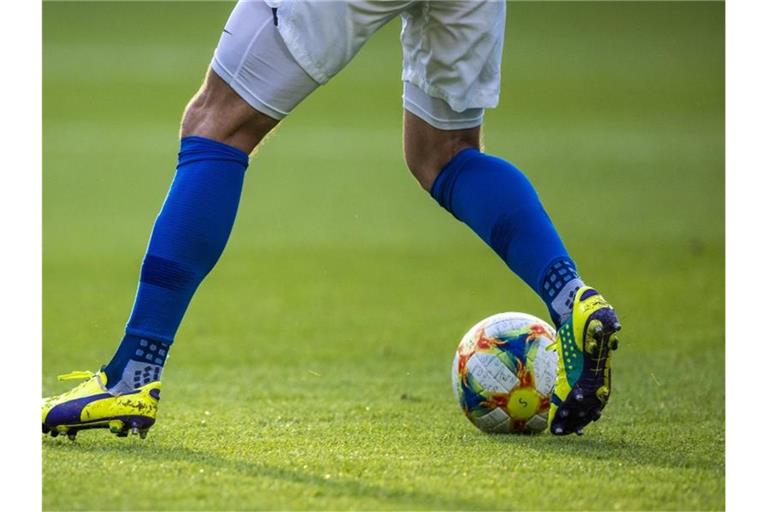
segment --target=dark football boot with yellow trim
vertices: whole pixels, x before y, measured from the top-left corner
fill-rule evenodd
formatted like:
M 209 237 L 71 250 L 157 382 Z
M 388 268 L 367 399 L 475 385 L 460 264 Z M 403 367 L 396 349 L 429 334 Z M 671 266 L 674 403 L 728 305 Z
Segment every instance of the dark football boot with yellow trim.
M 617 332 L 622 328 L 613 309 L 597 291 L 584 285 L 575 294 L 572 316 L 558 329 L 555 347 L 558 353 L 558 372 L 549 412 L 549 426 L 551 433 L 557 435 L 582 434 L 582 429 L 590 423 L 599 419 L 611 393 L 611 355 L 618 347 Z

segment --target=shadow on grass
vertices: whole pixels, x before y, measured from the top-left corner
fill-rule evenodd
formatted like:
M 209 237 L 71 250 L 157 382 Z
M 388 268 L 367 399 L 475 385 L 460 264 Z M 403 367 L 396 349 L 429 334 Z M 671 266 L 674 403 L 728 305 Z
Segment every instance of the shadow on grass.
M 692 468 L 704 470 L 723 469 L 725 465 L 715 457 L 704 455 L 681 453 L 690 447 L 682 444 L 673 447 L 667 444 L 654 444 L 625 439 L 612 439 L 601 436 L 590 437 L 587 433 L 584 437 L 575 436 L 557 437 L 550 435 L 524 436 L 494 435 L 486 436 L 490 441 L 502 445 L 514 445 L 550 454 L 589 461 L 614 461 L 639 466 L 649 466 L 657 468 Z M 713 445 L 714 449 L 722 452 L 724 448 L 722 445 Z
M 323 493 L 322 497 L 335 496 L 362 497 L 379 500 L 389 505 L 401 505 L 403 508 L 481 510 L 491 510 L 499 507 L 491 503 L 481 503 L 476 500 L 463 500 L 454 496 L 445 496 L 414 490 L 389 488 L 367 482 L 360 478 L 334 476 L 330 478 L 300 469 L 266 464 L 250 460 L 224 457 L 214 453 L 199 451 L 180 446 L 168 446 L 151 443 L 137 443 L 83 444 L 50 440 L 46 445 L 46 449 L 64 452 L 74 450 L 80 453 L 90 452 L 94 454 L 115 453 L 135 457 L 141 461 L 165 462 L 200 463 L 211 469 L 237 473 L 244 476 L 266 478 L 318 488 Z M 311 508 L 311 502 L 306 504 Z

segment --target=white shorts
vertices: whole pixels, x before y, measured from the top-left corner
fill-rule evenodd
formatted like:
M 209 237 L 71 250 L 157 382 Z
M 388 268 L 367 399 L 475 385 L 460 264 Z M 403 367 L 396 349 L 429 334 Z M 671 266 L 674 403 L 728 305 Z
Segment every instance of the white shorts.
M 498 105 L 501 60 L 505 20 L 505 2 L 492 0 L 449 1 L 373 0 L 339 1 L 283 0 L 239 0 L 224 29 L 211 66 L 251 106 L 272 118 L 281 119 L 314 90 L 343 69 L 375 31 L 399 14 L 402 21 L 401 41 L 403 53 L 404 108 L 437 128 L 449 130 L 475 127 L 481 124 L 484 110 Z M 276 6 L 277 27 L 271 6 Z

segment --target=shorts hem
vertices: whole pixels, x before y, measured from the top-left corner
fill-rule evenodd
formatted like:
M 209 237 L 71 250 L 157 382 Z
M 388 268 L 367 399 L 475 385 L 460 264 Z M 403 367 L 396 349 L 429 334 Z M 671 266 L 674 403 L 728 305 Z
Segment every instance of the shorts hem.
M 498 90 L 490 93 L 484 92 L 474 92 L 472 95 L 474 101 L 470 102 L 465 98 L 460 98 L 446 92 L 441 88 L 431 85 L 424 77 L 413 71 L 404 69 L 402 75 L 402 81 L 411 83 L 430 96 L 444 100 L 453 110 L 459 113 L 471 108 L 495 108 L 498 104 L 499 97 Z
M 470 119 L 441 119 L 434 116 L 429 112 L 417 104 L 404 99 L 403 108 L 407 111 L 426 122 L 435 128 L 448 131 L 455 130 L 460 130 L 474 128 L 482 125 L 483 117 L 482 113 L 479 117 Z
M 215 55 L 210 65 L 211 69 L 223 80 L 245 101 L 256 110 L 265 115 L 275 120 L 283 120 L 288 114 L 288 112 L 284 112 L 271 106 L 262 100 L 256 95 L 224 66 Z

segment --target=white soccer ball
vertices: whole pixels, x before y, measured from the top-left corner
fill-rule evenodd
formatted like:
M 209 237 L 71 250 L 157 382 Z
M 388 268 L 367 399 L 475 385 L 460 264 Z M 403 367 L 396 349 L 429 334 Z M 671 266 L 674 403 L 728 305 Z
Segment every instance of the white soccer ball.
M 461 340 L 453 362 L 452 373 L 453 388 L 457 401 L 468 419 L 481 430 L 490 433 L 538 433 L 547 428 L 549 406 L 556 379 L 558 354 L 554 348 L 556 332 L 548 323 L 534 316 L 516 312 L 497 314 L 483 320 L 471 328 Z

